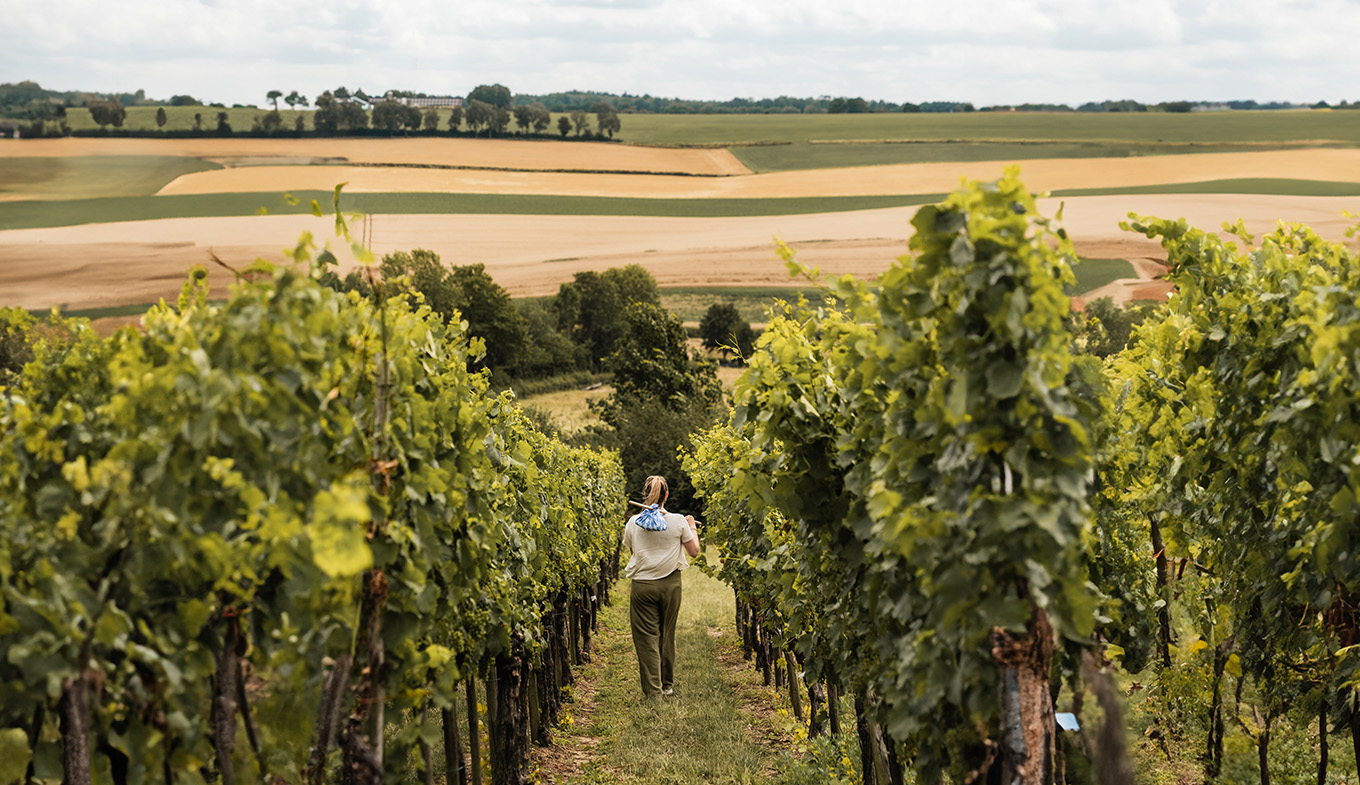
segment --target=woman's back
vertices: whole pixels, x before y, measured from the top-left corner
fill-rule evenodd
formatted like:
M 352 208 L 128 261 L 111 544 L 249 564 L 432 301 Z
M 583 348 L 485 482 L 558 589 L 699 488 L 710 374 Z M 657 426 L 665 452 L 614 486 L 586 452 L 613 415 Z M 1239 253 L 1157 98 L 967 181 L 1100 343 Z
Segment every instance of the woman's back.
M 663 512 L 667 528 L 662 531 L 650 531 L 638 525 L 639 515 L 635 515 L 627 522 L 623 537 L 623 544 L 632 550 L 633 554 L 624 570 L 627 578 L 637 580 L 657 580 L 666 577 L 676 570 L 688 567 L 688 560 L 683 544 L 694 538 L 685 517 L 675 513 Z

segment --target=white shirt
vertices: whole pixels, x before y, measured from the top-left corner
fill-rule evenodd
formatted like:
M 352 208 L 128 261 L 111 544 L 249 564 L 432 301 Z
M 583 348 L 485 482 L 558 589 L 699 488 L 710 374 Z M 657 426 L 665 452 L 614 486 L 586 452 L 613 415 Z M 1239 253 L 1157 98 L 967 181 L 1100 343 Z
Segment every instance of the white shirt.
M 637 515 L 628 520 L 623 535 L 623 544 L 632 550 L 632 555 L 625 568 L 625 577 L 636 580 L 655 580 L 667 577 L 674 571 L 687 568 L 689 564 L 683 544 L 696 538 L 684 516 L 662 510 L 667 524 L 666 531 L 650 531 L 637 526 Z

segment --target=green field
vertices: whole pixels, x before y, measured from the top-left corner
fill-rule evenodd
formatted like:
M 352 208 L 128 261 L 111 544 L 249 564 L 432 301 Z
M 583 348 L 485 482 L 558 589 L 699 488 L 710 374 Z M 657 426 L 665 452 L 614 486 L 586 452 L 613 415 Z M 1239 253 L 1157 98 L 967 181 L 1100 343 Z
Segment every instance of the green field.
M 1340 197 L 1360 196 L 1360 183 L 1348 182 L 1269 178 L 1240 178 L 1189 183 L 1103 188 L 1062 189 L 1052 192 L 1052 197 L 1156 194 L 1247 194 L 1262 195 Z
M 763 323 L 767 320 L 766 309 L 777 300 L 795 301 L 800 294 L 812 301 L 820 299 L 819 289 L 803 286 L 766 286 L 762 287 L 668 287 L 660 289 L 661 304 L 686 323 L 698 323 L 713 304 L 730 304 L 736 307 L 742 319 L 752 323 Z
M 646 216 L 669 217 L 728 217 L 801 214 L 848 211 L 927 204 L 942 199 L 944 194 L 891 196 L 748 199 L 644 199 L 534 195 L 413 193 L 344 194 L 341 210 L 377 214 L 485 214 Z M 0 230 L 69 226 L 85 224 L 157 219 L 255 215 L 263 210 L 270 214 L 302 214 L 310 211 L 309 202 L 314 199 L 329 210 L 332 193 L 320 191 L 298 191 L 299 204 L 291 205 L 278 193 L 239 193 L 6 202 L 0 214 Z
M 619 141 L 643 145 L 732 147 L 733 154 L 753 171 L 764 172 L 906 163 L 1113 157 L 1252 151 L 1299 147 L 1360 145 L 1360 111 L 1286 110 L 1188 113 L 1027 113 L 743 115 L 623 115 Z M 256 108 L 220 110 L 212 107 L 167 107 L 166 131 L 192 130 L 194 114 L 202 114 L 205 131 L 215 129 L 217 111 L 228 111 L 233 129 L 246 132 L 264 111 Z M 123 127 L 136 131 L 155 130 L 156 107 L 130 107 Z M 67 122 L 77 130 L 96 128 L 86 109 L 70 109 Z M 311 112 L 282 109 L 285 129 L 292 129 L 296 117 L 310 118 Z M 450 110 L 440 110 L 440 128 L 445 129 Z
M 761 142 L 798 142 L 821 140 L 1011 141 L 1135 143 L 1271 143 L 1327 141 L 1360 145 L 1360 111 L 1284 110 L 1187 113 L 1021 113 L 770 115 L 622 115 L 621 140 L 641 144 L 721 146 Z
M 754 172 L 765 172 L 898 164 L 1049 159 L 1114 158 L 1199 153 L 1252 152 L 1279 149 L 1297 149 L 1299 145 L 1292 143 L 1111 142 L 1089 141 L 930 141 L 842 142 L 798 142 L 731 147 L 732 154 Z
M 1155 112 L 1135 113 L 930 113 L 836 114 L 702 115 L 622 114 L 619 140 L 637 144 L 722 146 L 766 142 L 805 142 L 813 140 L 1051 142 L 1178 144 L 1329 142 L 1360 145 L 1360 111 L 1281 110 L 1205 112 L 1184 114 Z M 215 128 L 217 111 L 227 111 L 234 130 L 249 130 L 254 118 L 268 109 L 220 109 L 213 107 L 167 107 L 167 130 L 191 130 L 195 113 L 202 113 L 205 129 Z M 131 130 L 155 130 L 156 107 L 129 107 L 124 126 Z M 68 109 L 68 124 L 74 129 L 96 128 L 86 109 Z M 310 111 L 296 112 L 282 106 L 285 128 L 291 128 L 295 115 L 310 116 Z M 448 110 L 441 110 L 441 122 L 448 118 Z
M 221 165 L 199 159 L 174 156 L 79 156 L 75 157 L 0 157 L 0 195 L 17 194 L 36 199 L 71 199 L 79 197 L 111 197 L 151 195 L 180 175 L 212 169 L 220 169 Z
M 223 108 L 204 106 L 164 107 L 167 117 L 167 122 L 163 129 L 158 129 L 155 120 L 158 107 L 150 106 L 127 107 L 123 129 L 135 131 L 189 131 L 195 128 L 194 115 L 201 114 L 203 131 L 215 131 L 217 124 L 217 113 L 224 111 L 228 113 L 228 121 L 234 131 L 250 131 L 256 116 L 261 116 L 268 111 L 254 108 Z M 99 128 L 85 108 L 72 108 L 67 110 L 66 122 L 74 130 L 90 130 Z M 292 130 L 295 114 L 310 117 L 311 111 L 294 112 L 281 105 L 285 128 Z
M 1124 259 L 1109 259 L 1091 258 L 1082 260 L 1073 267 L 1076 283 L 1066 287 L 1068 295 L 1077 295 L 1089 292 L 1119 279 L 1136 278 L 1137 274 L 1132 264 Z
M 945 194 L 749 199 L 646 199 L 541 195 L 413 193 L 344 194 L 342 210 L 375 214 L 484 214 L 649 216 L 664 217 L 730 217 L 810 214 L 921 205 L 939 201 Z M 39 228 L 154 219 L 254 215 L 262 211 L 272 214 L 302 214 L 310 211 L 310 199 L 329 209 L 332 194 L 327 191 L 299 191 L 300 204 L 289 204 L 280 193 L 237 193 L 161 196 L 134 196 L 40 201 L 32 200 L 5 202 L 0 214 L 0 230 Z M 1053 192 L 1054 196 L 1145 194 L 1256 194 L 1338 196 L 1360 196 L 1360 184 L 1304 180 L 1246 179 L 1103 189 L 1076 189 Z

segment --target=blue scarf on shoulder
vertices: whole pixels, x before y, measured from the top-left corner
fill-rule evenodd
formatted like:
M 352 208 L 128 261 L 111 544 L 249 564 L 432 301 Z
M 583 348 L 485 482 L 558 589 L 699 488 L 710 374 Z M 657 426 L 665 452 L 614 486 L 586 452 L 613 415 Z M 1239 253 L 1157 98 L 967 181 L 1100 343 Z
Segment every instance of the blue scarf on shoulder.
M 637 515 L 635 521 L 638 526 L 649 531 L 667 531 L 667 524 L 664 516 L 659 510 L 659 504 L 654 504 Z

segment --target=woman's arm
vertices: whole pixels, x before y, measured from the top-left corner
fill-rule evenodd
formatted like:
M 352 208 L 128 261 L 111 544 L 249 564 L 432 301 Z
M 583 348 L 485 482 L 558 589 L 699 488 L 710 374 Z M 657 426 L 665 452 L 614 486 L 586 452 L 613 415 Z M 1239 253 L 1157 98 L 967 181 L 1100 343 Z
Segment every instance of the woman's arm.
M 685 519 L 693 536 L 689 541 L 682 543 L 688 556 L 693 557 L 697 556 L 701 550 L 700 543 L 697 531 L 698 523 L 692 515 L 687 515 Z

